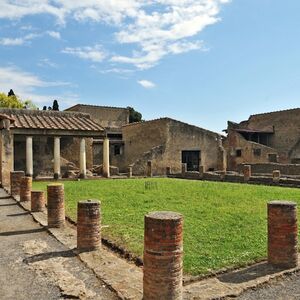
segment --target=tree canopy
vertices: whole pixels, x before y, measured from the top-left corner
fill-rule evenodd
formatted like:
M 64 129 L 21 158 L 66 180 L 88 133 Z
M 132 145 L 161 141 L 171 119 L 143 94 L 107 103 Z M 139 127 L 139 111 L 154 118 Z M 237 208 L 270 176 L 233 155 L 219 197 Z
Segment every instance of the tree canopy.
M 126 107 L 129 109 L 129 123 L 140 122 L 142 121 L 142 114 L 134 109 L 135 108 L 130 107 Z
M 32 109 L 37 109 L 37 106 L 30 100 L 21 100 L 18 96 L 14 94 L 13 90 L 10 90 L 7 96 L 5 93 L 0 92 L 0 107 L 3 108 L 16 108 L 23 109 L 21 108 Z

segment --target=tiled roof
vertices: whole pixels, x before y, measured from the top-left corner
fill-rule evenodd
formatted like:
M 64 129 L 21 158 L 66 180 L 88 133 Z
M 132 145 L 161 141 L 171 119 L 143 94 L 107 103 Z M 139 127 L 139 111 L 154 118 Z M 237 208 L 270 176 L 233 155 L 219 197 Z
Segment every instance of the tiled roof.
M 129 111 L 129 108 L 123 107 L 106 106 L 97 105 L 83 104 L 77 104 L 73 106 L 66 109 L 64 110 L 67 111 L 71 111 L 77 108 L 83 107 L 94 108 L 113 109 L 111 110 L 125 110 Z
M 88 131 L 95 132 L 104 131 L 103 127 L 91 120 L 89 115 L 87 114 L 72 112 L 44 111 L 36 110 L 16 109 L 0 109 L 0 113 L 3 120 L 3 115 L 6 115 L 9 119 L 13 120 L 10 127 L 12 129 L 29 129 L 52 130 L 61 130 L 84 131 Z

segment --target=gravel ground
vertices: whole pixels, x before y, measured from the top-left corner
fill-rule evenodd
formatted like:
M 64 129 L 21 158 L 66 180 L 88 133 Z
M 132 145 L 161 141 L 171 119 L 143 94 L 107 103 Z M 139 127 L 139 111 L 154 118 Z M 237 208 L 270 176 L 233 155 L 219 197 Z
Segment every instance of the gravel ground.
M 289 300 L 300 299 L 300 272 L 298 272 L 273 281 L 266 285 L 264 285 L 256 289 L 247 291 L 240 296 L 235 299 L 244 300 Z
M 119 299 L 106 287 L 103 282 L 96 278 L 93 272 L 84 266 L 82 262 L 34 221 L 30 215 L 18 206 L 14 200 L 10 199 L 5 199 L 5 193 L 0 189 L 0 299 L 7 300 L 21 300 L 25 299 L 38 300 L 67 299 L 75 298 L 80 299 L 99 299 L 112 300 Z

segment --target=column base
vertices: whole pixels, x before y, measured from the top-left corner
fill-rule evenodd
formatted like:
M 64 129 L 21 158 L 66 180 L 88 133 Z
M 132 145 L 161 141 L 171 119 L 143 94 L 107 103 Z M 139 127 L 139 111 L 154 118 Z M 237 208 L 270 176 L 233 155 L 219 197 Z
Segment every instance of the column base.
M 28 177 L 33 177 L 33 174 L 27 174 L 26 172 L 25 176 Z
M 87 178 L 86 174 L 82 174 L 84 173 L 80 174 L 79 173 L 79 178 L 82 179 L 86 179 Z
M 54 179 L 58 180 L 59 179 L 61 178 L 61 175 L 57 173 L 54 174 Z

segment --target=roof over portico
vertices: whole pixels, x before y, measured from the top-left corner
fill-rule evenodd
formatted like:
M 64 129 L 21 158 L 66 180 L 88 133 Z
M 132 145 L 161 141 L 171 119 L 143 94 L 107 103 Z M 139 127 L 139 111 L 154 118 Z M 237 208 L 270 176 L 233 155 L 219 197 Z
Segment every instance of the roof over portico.
M 105 135 L 105 129 L 92 120 L 89 115 L 85 113 L 69 112 L 50 111 L 36 110 L 18 109 L 0 108 L 0 120 L 10 120 L 10 125 L 9 129 L 15 134 L 38 135 L 76 136 L 89 137 L 101 137 Z

